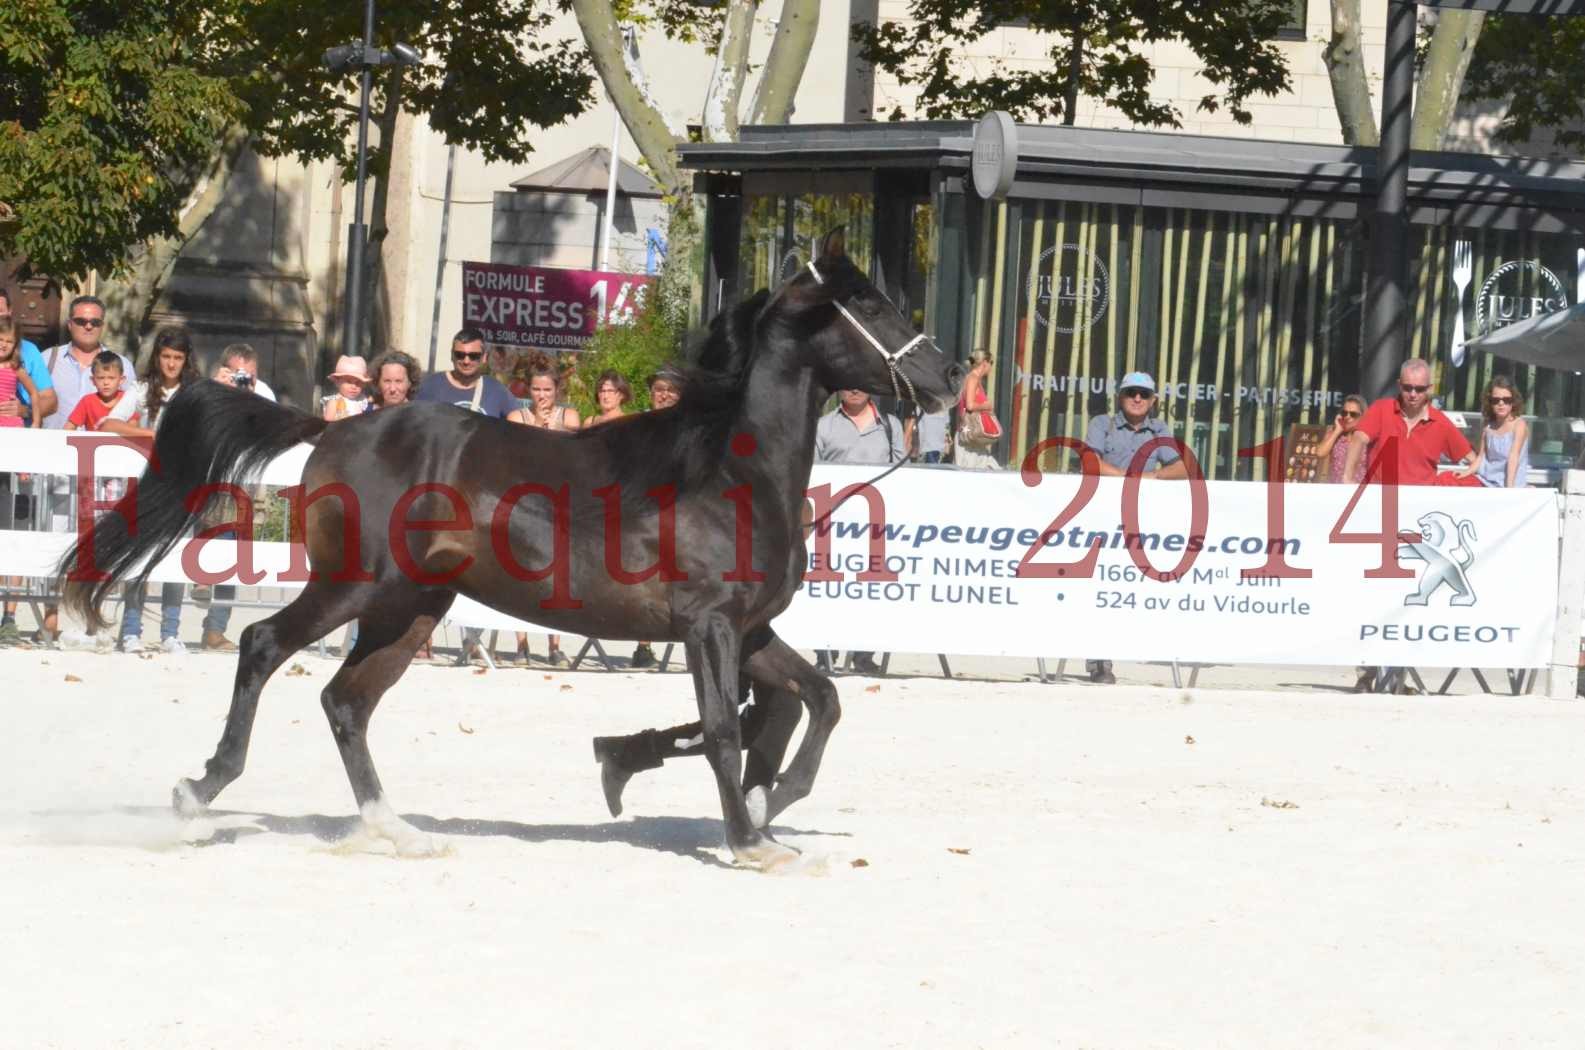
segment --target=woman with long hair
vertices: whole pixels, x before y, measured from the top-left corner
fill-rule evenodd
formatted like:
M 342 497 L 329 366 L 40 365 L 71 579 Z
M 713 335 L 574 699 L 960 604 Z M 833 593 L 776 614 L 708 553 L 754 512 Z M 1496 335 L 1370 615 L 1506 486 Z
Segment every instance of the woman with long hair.
M 561 402 L 564 378 L 548 355 L 537 351 L 526 358 L 524 368 L 528 397 L 520 399 L 520 407 L 506 416 L 509 422 L 555 431 L 570 432 L 579 430 L 581 423 L 578 411 Z M 546 661 L 554 666 L 569 666 L 570 661 L 561 648 L 559 634 L 549 634 Z M 529 664 L 528 638 L 520 631 L 517 635 L 517 650 L 514 662 L 521 667 Z
M 198 369 L 189 332 L 183 327 L 166 327 L 156 332 L 152 351 L 145 363 L 131 396 L 121 399 L 126 408 L 101 422 L 101 430 L 131 437 L 152 438 L 161 421 L 163 409 L 183 386 L 198 382 L 203 377 Z M 178 637 L 184 589 L 181 582 L 165 582 L 161 587 L 160 650 L 171 655 L 185 655 L 186 649 Z M 127 653 L 144 650 L 142 639 L 142 617 L 147 587 L 128 587 L 123 592 L 124 606 L 119 647 Z
M 1341 409 L 1323 438 L 1315 454 L 1318 462 L 1325 465 L 1326 475 L 1325 480 L 1331 483 L 1346 483 L 1356 484 L 1363 480 L 1366 468 L 1366 456 L 1361 456 L 1355 470 L 1355 476 L 1351 478 L 1344 477 L 1349 440 L 1368 406 L 1362 395 L 1353 394 L 1345 397 Z
M 994 409 L 988 388 L 989 379 L 994 361 L 992 355 L 984 349 L 975 349 L 969 356 L 969 368 L 958 403 L 959 431 L 963 429 L 965 418 L 972 413 L 987 413 L 994 419 Z M 960 439 L 954 442 L 953 461 L 957 466 L 973 469 L 997 470 L 1001 467 L 993 452 L 971 449 Z
M 1523 419 L 1524 401 L 1512 379 L 1504 375 L 1495 375 L 1487 385 L 1482 400 L 1482 414 L 1485 421 L 1474 462 L 1463 474 L 1475 476 L 1485 487 L 1523 487 L 1527 485 L 1530 466 L 1528 444 L 1528 423 Z
M 512 411 L 507 417 L 508 421 L 555 431 L 577 431 L 582 424 L 577 410 L 562 402 L 563 376 L 548 356 L 537 351 L 527 357 L 525 364 L 527 396 L 519 399 L 519 408 Z

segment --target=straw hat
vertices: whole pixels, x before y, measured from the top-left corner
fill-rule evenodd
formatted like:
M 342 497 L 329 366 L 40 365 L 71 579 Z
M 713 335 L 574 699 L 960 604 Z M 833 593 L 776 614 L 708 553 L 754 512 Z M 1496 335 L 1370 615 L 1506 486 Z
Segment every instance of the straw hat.
M 352 379 L 367 384 L 372 382 L 367 371 L 367 364 L 364 357 L 356 355 L 342 355 L 338 359 L 334 368 L 330 374 L 329 379 Z

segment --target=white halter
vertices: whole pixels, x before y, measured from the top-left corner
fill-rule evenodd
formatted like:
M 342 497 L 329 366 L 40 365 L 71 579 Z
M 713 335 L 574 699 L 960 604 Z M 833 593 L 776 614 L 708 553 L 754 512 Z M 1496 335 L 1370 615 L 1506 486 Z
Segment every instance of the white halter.
M 833 300 L 832 304 L 841 314 L 882 356 L 889 370 L 896 398 L 903 399 L 899 380 L 908 390 L 907 400 L 917 402 L 913 385 L 899 367 L 898 361 L 918 345 L 931 342 L 925 334 L 920 333 L 896 351 L 888 351 L 841 302 Z M 825 283 L 812 260 L 806 267 L 819 285 Z

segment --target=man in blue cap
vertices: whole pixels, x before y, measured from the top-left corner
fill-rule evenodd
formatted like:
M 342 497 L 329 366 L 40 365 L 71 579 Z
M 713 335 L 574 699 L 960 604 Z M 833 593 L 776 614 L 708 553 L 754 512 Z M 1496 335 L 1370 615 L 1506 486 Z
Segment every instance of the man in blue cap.
M 1153 415 L 1157 400 L 1156 386 L 1149 373 L 1134 371 L 1125 375 L 1119 385 L 1117 411 L 1090 419 L 1085 440 L 1100 456 L 1099 473 L 1104 476 L 1122 477 L 1131 469 L 1139 469 L 1145 478 L 1173 479 L 1187 477 L 1186 467 L 1176 447 L 1164 443 L 1153 448 L 1139 468 L 1134 468 L 1134 459 L 1142 447 L 1158 438 L 1173 436 L 1169 427 Z M 1086 668 L 1092 681 L 1101 684 L 1116 684 L 1110 660 L 1086 660 Z

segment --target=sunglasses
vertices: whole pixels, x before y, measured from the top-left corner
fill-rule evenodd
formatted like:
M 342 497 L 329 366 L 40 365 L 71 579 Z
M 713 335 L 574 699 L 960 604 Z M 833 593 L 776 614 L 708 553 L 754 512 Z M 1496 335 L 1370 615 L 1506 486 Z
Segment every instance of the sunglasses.
M 77 317 L 71 317 L 69 323 L 82 327 L 90 329 L 101 327 L 104 323 L 102 319 L 97 318 Z
M 1148 399 L 1154 396 L 1153 392 L 1140 387 L 1129 387 L 1121 390 L 1120 395 L 1124 398 L 1135 398 Z
M 1400 383 L 1400 389 L 1406 393 L 1421 394 L 1429 391 L 1429 385 L 1416 385 Z
M 1361 417 L 1362 413 L 1358 411 L 1351 411 L 1345 410 L 1340 413 L 1340 415 L 1347 418 L 1356 419 Z
M 454 351 L 452 355 L 455 360 L 480 361 L 484 359 L 485 355 L 483 351 L 470 352 L 462 351 Z
M 1512 405 L 1516 399 L 1512 396 L 1494 396 L 1489 397 L 1489 403 L 1496 405 Z

